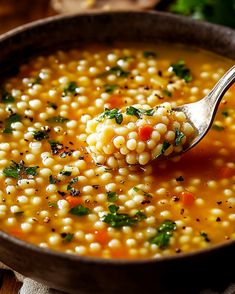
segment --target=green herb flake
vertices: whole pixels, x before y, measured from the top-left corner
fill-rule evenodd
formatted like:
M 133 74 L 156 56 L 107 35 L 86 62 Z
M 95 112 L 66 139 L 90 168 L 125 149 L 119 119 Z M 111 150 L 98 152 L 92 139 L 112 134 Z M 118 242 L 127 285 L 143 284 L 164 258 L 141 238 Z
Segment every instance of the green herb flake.
M 74 236 L 74 234 L 68 233 L 64 234 L 66 235 L 62 235 L 63 241 L 65 243 L 70 243 L 72 240 Z
M 59 107 L 54 103 L 52 102 L 48 102 L 48 106 L 54 109 L 55 110 Z
M 6 167 L 3 171 L 3 175 L 6 177 L 11 177 L 16 179 L 20 179 L 24 177 L 25 175 L 28 176 L 36 176 L 37 174 L 37 172 L 38 166 L 27 167 L 25 166 L 23 161 L 19 162 L 21 163 L 17 163 L 14 161 L 12 161 L 12 164 L 8 167 Z
M 212 129 L 218 131 L 223 131 L 225 128 L 224 127 L 219 125 L 215 123 L 215 124 L 212 125 Z
M 140 221 L 144 219 L 144 217 L 145 217 L 143 213 L 138 211 L 133 217 L 128 215 L 129 214 L 122 213 L 118 213 L 119 207 L 115 205 L 110 205 L 108 208 L 110 212 L 110 213 L 104 216 L 102 220 L 103 222 L 107 223 L 110 227 L 119 228 L 125 226 L 131 226 L 136 224 Z
M 141 221 L 147 218 L 146 216 L 142 211 L 138 210 L 135 215 L 135 217 L 139 220 L 137 221 Z
M 167 89 L 165 89 L 162 91 L 165 96 L 172 97 L 172 92 L 171 92 Z
M 140 189 L 137 187 L 133 187 L 132 189 L 136 192 L 138 192 Z
M 69 82 L 67 86 L 63 89 L 63 94 L 61 95 L 65 96 L 69 94 L 75 95 L 76 94 L 76 90 L 78 87 L 77 83 L 73 81 L 71 82 Z
M 100 121 L 104 119 L 105 118 L 111 119 L 115 119 L 115 120 L 117 124 L 121 124 L 123 120 L 123 116 L 120 111 L 120 110 L 116 108 L 109 110 L 111 109 L 105 108 L 105 111 L 99 116 L 98 121 Z
M 185 136 L 182 132 L 181 133 L 177 127 L 175 130 L 175 146 L 178 146 L 182 144 L 182 140 Z
M 35 140 L 37 141 L 41 141 L 45 139 L 48 139 L 49 138 L 48 131 L 38 130 L 40 131 L 33 131 L 33 135 Z
M 154 109 L 150 109 L 146 110 L 142 110 L 142 114 L 149 116 L 153 116 L 153 115 L 155 111 Z
M 0 102 L 5 104 L 12 103 L 16 100 L 15 99 L 9 92 L 4 89 L 0 89 Z
M 143 52 L 143 57 L 147 58 L 152 57 L 154 58 L 158 55 L 153 51 L 149 51 L 147 50 Z
M 104 87 L 105 92 L 108 93 L 113 93 L 118 87 L 118 85 L 110 84 L 105 84 Z
M 108 208 L 111 213 L 117 213 L 117 212 L 119 209 L 119 207 L 115 205 L 110 205 Z
M 208 234 L 202 231 L 200 232 L 200 236 L 202 236 L 206 242 L 210 242 L 210 239 L 208 238 Z
M 163 249 L 167 247 L 169 245 L 170 239 L 173 235 L 173 233 L 176 229 L 176 223 L 173 221 L 169 220 L 165 220 L 162 224 L 161 223 L 157 229 L 157 231 L 156 235 L 150 238 L 149 241 L 151 244 L 155 244 L 159 246 L 159 248 Z
M 140 109 L 138 109 L 132 106 L 130 106 L 126 108 L 126 113 L 127 115 L 131 115 L 135 116 L 139 119 L 142 117 L 141 113 L 142 114 Z
M 90 212 L 89 208 L 83 206 L 83 205 L 80 204 L 70 209 L 69 212 L 70 214 L 78 216 L 84 216 L 89 214 Z
M 192 81 L 192 77 L 190 69 L 186 67 L 185 61 L 183 60 L 179 60 L 179 61 L 173 64 L 171 64 L 170 70 L 172 70 L 176 75 L 177 76 L 183 79 L 188 83 L 188 82 Z
M 130 106 L 126 108 L 126 113 L 127 115 L 131 115 L 135 116 L 139 119 L 143 118 L 142 117 L 142 115 L 153 116 L 153 115 L 155 111 L 154 109 L 149 109 L 147 110 L 143 109 L 139 109 L 135 107 L 131 106 Z
M 27 175 L 36 176 L 37 174 L 37 169 L 40 167 L 36 166 L 32 166 L 34 167 L 24 167 L 24 171 Z
M 46 120 L 46 121 L 50 123 L 63 123 L 69 121 L 69 119 L 61 116 L 57 116 L 49 118 Z
M 98 75 L 100 76 L 97 77 L 104 77 L 110 74 L 113 74 L 117 76 L 118 77 L 128 77 L 130 73 L 131 72 L 123 70 L 120 66 L 115 66 L 113 67 L 112 67 L 108 70 Z
M 52 184 L 56 184 L 59 180 L 55 177 L 52 175 L 50 175 L 49 178 L 49 183 Z
M 42 78 L 41 80 L 40 76 L 37 76 L 30 84 L 31 87 L 37 84 L 41 84 Z
M 105 194 L 107 194 L 107 198 L 109 202 L 114 202 L 118 200 L 118 196 L 116 192 L 112 192 L 110 191 Z
M 152 194 L 148 193 L 144 191 L 143 190 L 143 194 L 145 197 L 152 198 L 153 197 Z
M 164 141 L 162 145 L 161 154 L 164 154 L 165 152 L 171 145 L 169 142 L 165 141 Z
M 16 122 L 21 121 L 21 116 L 19 114 L 13 113 L 15 114 L 11 114 L 5 121 L 5 127 L 3 131 L 3 133 L 12 133 L 13 131 L 13 127 L 12 129 L 11 124 Z
M 66 176 L 71 176 L 72 173 L 73 172 L 64 170 L 60 172 L 61 175 Z
M 48 202 L 48 206 L 51 208 L 57 208 L 58 206 L 56 202 Z
M 228 110 L 224 110 L 220 113 L 225 117 L 229 117 L 229 111 Z

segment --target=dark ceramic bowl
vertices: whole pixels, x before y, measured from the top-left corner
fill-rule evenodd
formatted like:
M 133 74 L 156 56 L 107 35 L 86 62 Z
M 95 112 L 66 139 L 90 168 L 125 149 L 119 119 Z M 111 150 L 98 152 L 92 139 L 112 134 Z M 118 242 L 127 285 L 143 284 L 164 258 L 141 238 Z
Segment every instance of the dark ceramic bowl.
M 96 294 L 131 293 L 189 293 L 198 293 L 199 289 L 211 287 L 220 291 L 235 279 L 235 272 L 229 269 L 235 264 L 235 241 L 230 241 L 214 247 L 196 252 L 169 257 L 165 257 L 158 260 L 108 260 L 70 255 L 37 247 L 0 232 L 0 260 L 10 267 L 26 276 L 47 284 L 51 287 L 73 293 L 84 294 L 92 293 Z M 124 13 L 106 13 L 56 17 L 51 18 L 21 27 L 0 37 L 0 74 L 4 77 L 9 69 L 14 69 L 27 58 L 32 55 L 74 45 L 92 41 L 97 43 L 117 41 L 152 42 L 164 41 L 182 43 L 206 49 L 228 57 L 235 59 L 235 31 L 230 29 L 168 14 L 156 13 L 129 12 Z

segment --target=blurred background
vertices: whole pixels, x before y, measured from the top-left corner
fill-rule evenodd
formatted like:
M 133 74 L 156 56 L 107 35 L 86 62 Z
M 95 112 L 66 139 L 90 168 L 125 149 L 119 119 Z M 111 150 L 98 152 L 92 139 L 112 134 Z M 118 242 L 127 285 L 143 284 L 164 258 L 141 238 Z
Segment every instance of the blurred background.
M 64 13 L 87 12 L 97 10 L 102 10 L 106 11 L 115 10 L 146 10 L 151 9 L 171 12 L 184 15 L 198 19 L 212 22 L 228 26 L 235 28 L 235 0 L 33 0 L 0 0 L 0 34 L 22 24 L 35 20 L 54 15 Z

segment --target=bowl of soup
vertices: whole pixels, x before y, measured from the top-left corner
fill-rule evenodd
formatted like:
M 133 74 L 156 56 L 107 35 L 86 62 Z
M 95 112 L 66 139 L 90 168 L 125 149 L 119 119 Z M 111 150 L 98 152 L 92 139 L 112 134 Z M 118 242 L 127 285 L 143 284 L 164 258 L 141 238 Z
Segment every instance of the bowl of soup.
M 234 99 L 235 87 L 231 87 L 224 96 L 210 131 L 199 145 L 186 153 L 181 154 L 184 145 L 193 133 L 193 128 L 182 113 L 173 116 L 170 108 L 197 101 L 204 97 L 234 62 L 235 32 L 229 29 L 168 14 L 139 12 L 118 12 L 54 17 L 28 25 L 1 36 L 0 43 L 1 86 L 0 91 L 0 230 L 0 255 L 1 261 L 23 274 L 55 288 L 73 293 L 141 293 L 155 290 L 161 293 L 195 293 L 200 289 L 211 287 L 221 290 L 235 278 L 226 268 L 234 259 L 235 241 L 235 157 L 234 153 L 235 125 Z M 168 156 L 173 152 L 179 153 L 174 157 Z M 160 156 L 165 160 L 156 160 Z

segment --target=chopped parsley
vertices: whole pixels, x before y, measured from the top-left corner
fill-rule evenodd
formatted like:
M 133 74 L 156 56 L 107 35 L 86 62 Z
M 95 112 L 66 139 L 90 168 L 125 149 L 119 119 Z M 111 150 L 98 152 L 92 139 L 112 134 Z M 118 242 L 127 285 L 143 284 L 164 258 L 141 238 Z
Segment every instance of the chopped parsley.
M 41 84 L 42 78 L 41 80 L 40 76 L 37 76 L 30 84 L 31 87 L 37 84 Z
M 83 205 L 80 204 L 70 209 L 69 212 L 70 213 L 74 215 L 80 216 L 84 216 L 89 214 L 90 212 L 89 208 L 83 206 Z
M 73 172 L 64 170 L 60 172 L 61 175 L 66 176 L 71 176 L 72 173 Z
M 200 232 L 200 236 L 202 236 L 206 242 L 210 242 L 210 239 L 208 238 L 208 234 L 202 231 Z
M 133 187 L 132 189 L 136 192 L 138 192 L 140 189 L 137 187 Z
M 8 167 L 6 167 L 3 171 L 4 176 L 7 177 L 11 177 L 17 179 L 21 179 L 25 177 L 26 176 L 36 176 L 37 174 L 37 170 L 39 167 L 37 166 L 27 167 L 24 165 L 24 161 L 20 161 L 20 163 L 16 163 L 15 161 L 12 161 L 12 164 Z
M 181 133 L 177 127 L 175 130 L 175 146 L 178 146 L 182 144 L 182 140 L 185 136 L 182 132 Z
M 21 116 L 19 114 L 15 113 L 13 114 L 11 114 L 5 121 L 5 127 L 3 131 L 3 133 L 12 133 L 14 129 L 12 128 L 11 124 L 16 122 L 21 121 Z
M 71 83 L 70 81 L 64 89 L 63 90 L 63 94 L 61 95 L 65 96 L 69 94 L 75 95 L 76 94 L 76 90 L 78 87 L 77 83 L 73 81 Z
M 49 178 L 49 183 L 52 184 L 57 184 L 55 183 L 60 182 L 60 180 L 55 177 L 56 176 L 50 175 Z
M 33 131 L 33 135 L 35 140 L 40 141 L 44 140 L 42 139 L 47 139 L 49 138 L 48 131 L 38 130 L 40 131 Z
M 220 113 L 225 117 L 229 117 L 229 111 L 228 110 L 224 110 Z
M 136 187 L 131 188 L 136 192 L 140 192 L 139 191 L 143 193 L 143 195 L 147 197 L 152 198 L 152 195 L 150 193 L 146 192 L 143 190 L 135 186 Z
M 169 220 L 165 220 L 163 223 L 158 226 L 156 235 L 150 238 L 149 241 L 151 244 L 155 244 L 159 246 L 159 248 L 163 249 L 167 247 L 169 245 L 170 239 L 173 235 L 173 233 L 176 229 L 176 223 L 173 221 Z
M 112 192 L 110 191 L 105 194 L 107 194 L 107 198 L 109 202 L 114 202 L 118 200 L 118 196 L 116 192 Z
M 186 67 L 185 62 L 184 60 L 179 60 L 179 61 L 173 64 L 171 64 L 170 69 L 172 71 L 179 77 L 185 80 L 185 82 L 189 82 L 192 81 L 192 77 L 190 69 Z
M 98 120 L 100 121 L 104 119 L 105 118 L 111 119 L 115 119 L 115 120 L 117 124 L 121 124 L 123 120 L 123 115 L 121 113 L 119 109 L 115 108 L 110 110 L 111 109 L 105 108 L 105 111 L 100 115 Z
M 4 89 L 0 89 L 0 102 L 5 104 L 12 103 L 16 100 L 15 99 L 9 92 Z
M 66 243 L 70 243 L 72 240 L 74 236 L 74 234 L 68 233 L 62 233 L 61 236 L 63 238 L 63 242 Z
M 167 89 L 165 89 L 162 91 L 165 96 L 172 97 L 172 92 L 171 92 Z
M 144 215 L 143 213 L 138 211 L 134 216 L 129 216 L 128 214 L 122 213 L 118 213 L 119 207 L 115 205 L 110 205 L 108 208 L 110 212 L 111 213 L 109 213 L 103 217 L 102 221 L 106 223 L 111 227 L 118 228 L 125 226 L 131 226 L 136 224 L 140 221 L 144 219 Z
M 113 67 L 112 67 L 108 70 L 100 74 L 99 77 L 103 77 L 109 75 L 109 74 L 113 74 L 117 76 L 118 77 L 128 77 L 130 73 L 131 72 L 123 70 L 120 66 L 115 66 Z
M 54 103 L 52 102 L 48 102 L 48 106 L 54 109 L 55 110 L 59 107 Z
M 140 119 L 141 117 L 142 119 L 142 115 L 153 116 L 154 112 L 154 109 L 147 109 L 149 110 L 139 109 L 138 108 L 131 106 L 130 106 L 126 108 L 126 114 L 129 115 L 133 115 Z
M 119 77 L 129 77 L 127 76 L 131 73 L 130 72 L 123 70 L 120 66 L 116 66 L 111 68 L 110 68 L 108 72 L 111 74 L 114 74 L 118 76 Z
M 139 120 L 142 116 L 140 115 L 142 114 L 140 109 L 138 109 L 132 106 L 130 106 L 126 108 L 126 114 L 129 115 L 133 115 L 137 117 Z
M 61 116 L 56 116 L 46 119 L 47 122 L 52 123 L 63 123 L 69 121 L 69 119 Z
M 56 202 L 48 202 L 48 206 L 51 208 L 57 208 L 58 206 Z
M 152 57 L 156 57 L 157 55 L 154 51 L 150 51 L 146 50 L 147 51 L 143 51 L 143 57 L 147 58 Z
M 110 84 L 105 84 L 104 87 L 105 92 L 108 93 L 113 93 L 118 87 L 118 85 Z
M 164 141 L 162 145 L 161 154 L 164 154 L 165 152 L 171 145 L 169 142 L 165 141 Z
M 224 127 L 219 125 L 215 123 L 214 123 L 212 127 L 213 130 L 219 131 L 223 131 L 225 128 Z

